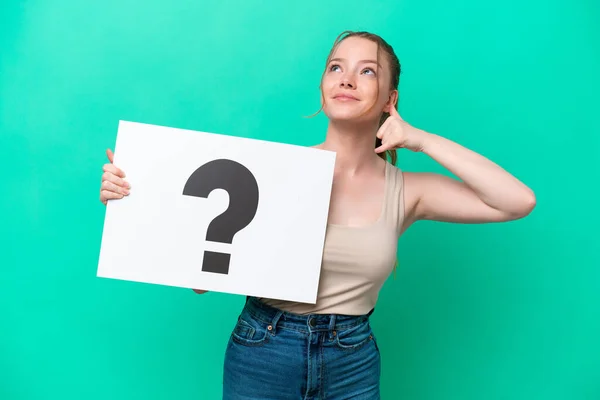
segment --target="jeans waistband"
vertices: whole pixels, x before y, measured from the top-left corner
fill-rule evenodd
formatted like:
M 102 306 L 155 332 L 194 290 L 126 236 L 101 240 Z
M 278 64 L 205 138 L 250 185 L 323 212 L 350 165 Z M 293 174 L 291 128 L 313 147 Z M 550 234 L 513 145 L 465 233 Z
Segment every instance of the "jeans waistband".
M 271 306 L 264 303 L 257 298 L 252 296 L 247 296 L 246 301 L 245 310 L 250 313 L 253 317 L 267 324 L 271 324 L 273 328 L 280 326 L 297 329 L 306 329 L 312 331 L 330 331 L 350 328 L 367 321 L 374 310 L 373 308 L 369 313 L 362 315 L 322 314 L 314 314 L 302 315 L 282 310 Z

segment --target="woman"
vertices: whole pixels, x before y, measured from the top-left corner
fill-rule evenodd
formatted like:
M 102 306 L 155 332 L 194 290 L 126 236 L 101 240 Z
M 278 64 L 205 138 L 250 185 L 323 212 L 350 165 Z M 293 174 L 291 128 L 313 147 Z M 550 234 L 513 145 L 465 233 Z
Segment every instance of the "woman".
M 417 220 L 431 220 L 464 223 L 502 222 L 522 218 L 530 213 L 536 201 L 532 190 L 490 160 L 445 138 L 413 127 L 403 120 L 396 110 L 400 65 L 392 48 L 379 36 L 365 32 L 345 32 L 337 38 L 329 54 L 321 82 L 322 109 L 330 120 L 325 141 L 315 147 L 337 152 L 317 304 L 305 304 L 249 296 L 229 340 L 225 356 L 223 394 L 225 399 L 379 399 L 380 353 L 369 323 L 380 289 L 395 266 L 398 237 Z M 456 180 L 439 174 L 403 172 L 395 166 L 395 149 L 403 148 L 429 155 L 461 180 Z M 106 150 L 110 163 L 105 165 L 101 189 L 101 202 L 125 197 L 130 189 L 122 171 L 112 164 L 112 151 Z

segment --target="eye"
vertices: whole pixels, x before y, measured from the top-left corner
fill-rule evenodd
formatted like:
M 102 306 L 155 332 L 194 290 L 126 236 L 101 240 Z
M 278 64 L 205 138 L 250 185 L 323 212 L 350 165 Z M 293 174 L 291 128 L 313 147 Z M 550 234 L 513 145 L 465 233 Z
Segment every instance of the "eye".
M 329 67 L 329 71 L 334 71 L 335 68 L 339 68 L 339 65 L 337 64 L 333 64 Z
M 363 71 L 363 72 L 370 71 L 373 76 L 377 75 L 376 74 L 375 71 L 371 68 L 365 68 Z

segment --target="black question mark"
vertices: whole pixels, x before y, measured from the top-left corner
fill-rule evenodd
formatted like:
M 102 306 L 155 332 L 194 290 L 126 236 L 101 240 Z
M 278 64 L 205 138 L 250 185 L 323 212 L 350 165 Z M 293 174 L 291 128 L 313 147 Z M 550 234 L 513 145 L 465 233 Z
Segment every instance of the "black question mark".
M 239 163 L 228 159 L 218 159 L 209 162 L 196 169 L 188 179 L 183 190 L 183 195 L 207 198 L 214 189 L 220 188 L 226 190 L 229 195 L 229 206 L 226 211 L 215 218 L 209 225 L 206 236 L 206 240 L 231 244 L 235 234 L 244 228 L 253 220 L 258 206 L 259 196 L 258 186 L 255 177 L 246 167 Z M 202 271 L 223 274 L 228 274 L 231 254 L 208 251 L 204 251 Z

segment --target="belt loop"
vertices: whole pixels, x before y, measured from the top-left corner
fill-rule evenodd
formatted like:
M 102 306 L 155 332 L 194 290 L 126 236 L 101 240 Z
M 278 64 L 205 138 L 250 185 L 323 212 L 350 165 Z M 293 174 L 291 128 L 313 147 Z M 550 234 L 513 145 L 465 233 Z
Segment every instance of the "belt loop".
M 272 329 L 271 333 L 274 335 L 276 332 L 277 323 L 283 314 L 283 312 L 282 310 L 278 310 L 272 320 L 271 325 Z
M 331 314 L 330 317 L 329 327 L 329 331 L 328 333 L 330 338 L 332 338 L 333 332 L 335 330 L 336 322 L 336 314 Z

